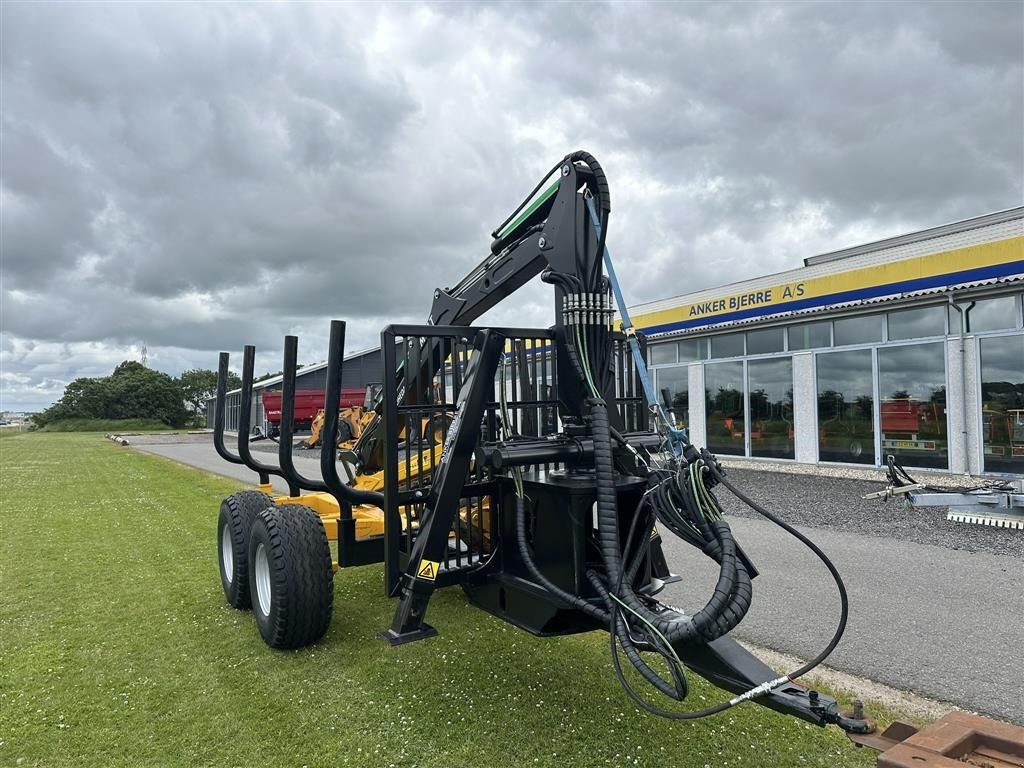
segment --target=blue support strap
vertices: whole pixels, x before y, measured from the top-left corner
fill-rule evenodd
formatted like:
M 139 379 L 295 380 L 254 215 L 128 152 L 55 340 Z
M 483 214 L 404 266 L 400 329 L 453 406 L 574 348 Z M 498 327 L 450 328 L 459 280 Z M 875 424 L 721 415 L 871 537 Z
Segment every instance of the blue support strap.
M 669 447 L 676 457 L 681 456 L 683 447 L 690 443 L 685 429 L 676 427 L 674 420 L 656 395 L 636 335 L 612 262 L 606 243 L 603 255 L 606 272 L 612 288 L 622 321 L 622 329 L 629 344 L 645 395 L 649 403 L 655 407 L 667 430 L 667 439 Z M 599 241 L 601 234 L 601 224 L 592 195 L 588 195 L 586 199 L 592 222 Z

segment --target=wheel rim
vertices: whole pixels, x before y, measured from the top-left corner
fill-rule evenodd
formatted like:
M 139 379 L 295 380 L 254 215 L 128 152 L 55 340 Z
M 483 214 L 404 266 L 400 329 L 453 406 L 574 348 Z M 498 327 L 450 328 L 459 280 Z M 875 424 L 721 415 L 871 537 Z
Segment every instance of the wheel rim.
M 221 558 L 223 570 L 226 580 L 230 585 L 233 581 L 233 576 L 234 562 L 232 540 L 229 524 L 225 523 L 222 527 L 221 532 Z
M 858 441 L 854 441 L 850 443 L 849 451 L 850 455 L 854 457 L 858 457 L 862 454 L 863 450 L 862 444 Z
M 271 606 L 271 591 L 269 562 L 264 543 L 258 543 L 255 555 L 255 583 L 258 603 L 261 611 L 264 615 L 269 615 Z

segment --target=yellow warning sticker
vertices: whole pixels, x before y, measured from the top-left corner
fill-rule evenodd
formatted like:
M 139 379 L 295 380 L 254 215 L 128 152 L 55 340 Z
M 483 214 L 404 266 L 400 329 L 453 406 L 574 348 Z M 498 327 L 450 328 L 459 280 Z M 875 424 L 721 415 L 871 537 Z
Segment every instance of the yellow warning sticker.
M 438 562 L 427 560 L 422 560 L 417 573 L 417 577 L 429 581 L 434 581 L 439 573 L 440 563 Z

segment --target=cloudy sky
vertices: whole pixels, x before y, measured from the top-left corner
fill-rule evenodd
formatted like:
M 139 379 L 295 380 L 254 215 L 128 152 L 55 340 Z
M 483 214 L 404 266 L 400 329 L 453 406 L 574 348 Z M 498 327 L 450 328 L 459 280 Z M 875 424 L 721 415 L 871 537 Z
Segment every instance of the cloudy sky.
M 417 5 L 2 3 L 1 370 L 3 410 L 44 408 L 77 376 L 103 375 L 147 346 L 150 366 L 175 374 L 188 367 L 216 367 L 216 353 L 254 342 L 261 350 L 257 370 L 278 370 L 281 335 L 300 334 L 300 360 L 322 360 L 329 318 L 349 320 L 349 350 L 374 346 L 385 322 L 425 320 L 433 286 L 453 284 L 486 254 L 490 231 L 556 160 L 573 149 L 586 148 L 601 160 L 611 180 L 613 204 L 609 243 L 631 304 L 795 267 L 808 255 L 1020 204 L 1024 171 L 1024 3 L 982 3 Z M 490 321 L 548 325 L 550 290 L 538 284 L 492 313 Z

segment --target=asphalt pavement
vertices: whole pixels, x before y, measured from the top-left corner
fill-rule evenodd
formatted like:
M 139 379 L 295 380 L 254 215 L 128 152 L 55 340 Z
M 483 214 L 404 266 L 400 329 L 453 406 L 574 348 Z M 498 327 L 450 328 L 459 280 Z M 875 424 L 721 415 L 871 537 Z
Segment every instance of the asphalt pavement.
M 791 520 L 832 558 L 844 578 L 851 605 L 847 633 L 826 664 L 836 669 L 1010 721 L 1024 722 L 1024 562 L 1020 555 L 1023 532 L 946 523 L 941 511 L 931 510 L 924 514 L 860 501 L 864 482 L 731 469 L 732 481 L 773 511 Z M 733 637 L 803 658 L 814 656 L 830 637 L 840 612 L 836 588 L 825 568 L 802 544 L 774 525 L 727 503 L 728 518 L 740 542 L 762 573 L 754 582 L 754 604 Z M 668 536 L 665 547 L 669 564 L 684 580 L 668 586 L 661 598 L 690 612 L 698 611 L 710 596 L 716 576 L 713 563 L 689 546 Z M 253 472 L 218 457 L 209 438 L 197 437 L 195 442 L 135 441 L 134 446 L 194 467 L 255 484 Z M 295 457 L 297 468 L 309 477 L 320 478 L 317 458 Z M 274 478 L 275 490 L 286 491 L 280 479 Z
M 845 636 L 826 663 L 832 668 L 1004 719 L 1024 723 L 1024 567 L 1020 558 L 947 548 L 911 541 L 797 526 L 831 558 L 843 577 L 849 596 L 850 613 Z M 813 657 L 829 640 L 839 617 L 839 595 L 828 571 L 805 546 L 770 522 L 752 519 L 730 519 L 735 535 L 762 574 L 754 580 L 754 600 L 748 615 L 731 634 L 738 639 L 807 659 Z M 690 546 L 669 536 L 665 544 L 666 557 L 674 572 L 685 576 L 683 581 L 667 586 L 661 598 L 692 613 L 700 609 L 712 594 L 718 567 Z
M 259 481 L 257 475 L 245 466 L 227 462 L 218 455 L 209 436 L 197 435 L 189 442 L 154 439 L 159 436 L 129 436 L 130 445 L 141 450 L 168 458 L 189 466 L 223 476 L 239 480 L 245 484 L 256 485 Z M 318 480 L 322 479 L 319 466 L 319 451 L 312 451 L 309 458 L 302 456 L 300 450 L 293 453 L 293 461 L 296 468 L 302 475 L 308 478 Z M 254 458 L 272 465 L 277 463 L 276 456 L 268 450 L 253 450 Z M 271 476 L 271 482 L 275 491 L 282 494 L 288 491 L 287 484 L 279 477 Z

